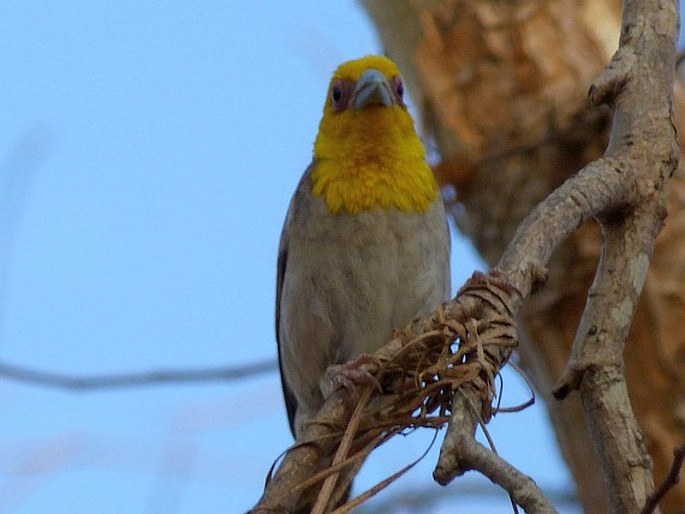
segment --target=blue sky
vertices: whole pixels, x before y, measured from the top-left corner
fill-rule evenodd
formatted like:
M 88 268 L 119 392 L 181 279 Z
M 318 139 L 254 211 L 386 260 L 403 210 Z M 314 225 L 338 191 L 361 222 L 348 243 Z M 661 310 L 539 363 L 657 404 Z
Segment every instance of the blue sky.
M 0 125 L 0 361 L 57 372 L 82 375 L 245 364 L 274 357 L 273 312 L 276 250 L 282 221 L 291 193 L 309 160 L 330 73 L 340 61 L 380 50 L 369 21 L 356 3 L 286 2 L 45 2 L 7 1 L 0 6 L 1 115 Z M 0 381 L 0 514 L 151 513 L 242 512 L 257 500 L 270 462 L 291 442 L 276 373 L 238 382 L 169 386 L 76 393 Z M 544 414 L 538 405 L 522 413 L 497 417 L 490 427 L 500 452 L 550 490 L 571 489 Z M 418 434 L 392 443 L 371 459 L 357 483 L 361 489 L 420 456 L 431 435 Z M 480 264 L 467 244 L 457 236 L 454 241 L 453 282 L 456 288 Z M 429 480 L 436 450 L 385 494 L 392 495 L 407 487 L 439 488 Z M 467 495 L 458 502 L 470 512 L 510 512 L 507 498 L 500 493 L 486 502 Z M 515 375 L 507 374 L 504 402 L 524 401 L 527 392 Z M 488 483 L 469 476 L 449 487 Z

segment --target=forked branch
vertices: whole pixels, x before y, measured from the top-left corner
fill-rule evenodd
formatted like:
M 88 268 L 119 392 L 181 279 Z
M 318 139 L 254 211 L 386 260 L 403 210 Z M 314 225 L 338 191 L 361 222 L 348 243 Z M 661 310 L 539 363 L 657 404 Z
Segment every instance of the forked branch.
M 622 350 L 657 236 L 664 219 L 664 187 L 677 166 L 679 154 L 671 118 L 678 14 L 676 0 L 625 0 L 620 49 L 590 90 L 590 102 L 612 104 L 614 112 L 611 140 L 604 157 L 586 166 L 543 201 L 521 224 L 495 269 L 487 275 L 475 275 L 451 302 L 446 303 L 433 317 L 417 320 L 375 354 L 367 370 L 377 378 L 382 390 L 336 390 L 306 429 L 302 441 L 289 450 L 253 512 L 289 512 L 311 500 L 328 476 L 339 474 L 327 505 L 331 508 L 350 482 L 352 473 L 345 474 L 342 466 L 330 466 L 354 409 L 362 395 L 369 399 L 353 424 L 357 427 L 346 455 L 336 454 L 336 461 L 356 470 L 372 448 L 409 427 L 449 425 L 434 476 L 442 484 L 471 469 L 480 471 L 504 487 L 527 512 L 553 512 L 553 507 L 531 480 L 515 470 L 474 441 L 477 425 L 489 422 L 495 390 L 493 379 L 508 359 L 516 343 L 515 317 L 524 300 L 545 283 L 546 266 L 554 250 L 586 220 L 596 218 L 604 230 L 602 257 L 575 340 L 573 353 L 555 394 L 560 400 L 576 388 L 581 392 L 595 442 L 603 457 L 604 471 L 615 512 L 638 512 L 652 492 L 651 462 L 630 407 L 623 370 Z

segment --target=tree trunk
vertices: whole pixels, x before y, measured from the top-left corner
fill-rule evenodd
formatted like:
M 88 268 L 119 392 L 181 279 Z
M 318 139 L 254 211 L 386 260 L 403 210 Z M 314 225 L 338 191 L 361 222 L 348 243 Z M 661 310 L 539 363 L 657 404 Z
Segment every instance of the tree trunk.
M 422 116 L 425 134 L 433 139 L 442 159 L 436 170 L 441 181 L 455 185 L 461 207 L 453 209 L 455 220 L 490 265 L 496 263 L 520 221 L 551 191 L 586 164 L 602 155 L 608 140 L 609 110 L 587 108 L 586 97 L 590 83 L 609 61 L 617 46 L 621 20 L 619 0 L 441 0 L 364 0 L 364 5 L 377 27 L 387 55 L 398 63 Z M 640 304 L 634 318 L 625 353 L 626 372 L 632 405 L 654 462 L 655 483 L 659 483 L 670 469 L 674 448 L 685 440 L 685 259 L 685 182 L 680 171 L 669 184 L 669 213 L 665 230 L 660 235 Z M 574 476 L 580 499 L 587 513 L 609 512 L 607 494 L 587 427 L 584 411 L 576 394 L 559 403 L 550 394 L 565 367 L 600 252 L 600 235 L 596 226 L 587 223 L 554 254 L 545 288 L 526 301 L 522 322 L 521 362 L 545 401 L 564 456 Z M 681 481 L 662 504 L 663 512 L 685 512 L 685 481 Z M 682 136 L 685 128 L 679 125 L 685 106 L 683 93 L 677 86 L 675 98 L 676 123 Z

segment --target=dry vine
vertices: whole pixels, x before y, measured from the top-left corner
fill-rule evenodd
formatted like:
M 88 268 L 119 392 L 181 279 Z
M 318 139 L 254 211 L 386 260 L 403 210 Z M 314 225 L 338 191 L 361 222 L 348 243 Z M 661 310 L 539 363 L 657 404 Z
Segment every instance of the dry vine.
M 502 486 L 528 512 L 554 512 L 554 508 L 530 478 L 524 476 L 473 439 L 478 423 L 489 421 L 494 390 L 493 378 L 506 362 L 516 341 L 514 318 L 525 298 L 546 281 L 546 266 L 555 248 L 587 219 L 596 218 L 604 230 L 603 254 L 576 337 L 573 354 L 555 394 L 560 399 L 579 388 L 601 456 L 614 512 L 639 512 L 654 490 L 650 460 L 630 406 L 623 371 L 622 350 L 656 239 L 665 215 L 664 185 L 678 166 L 678 150 L 671 118 L 678 11 L 676 0 L 625 1 L 620 47 L 606 70 L 597 79 L 590 92 L 591 102 L 612 104 L 615 116 L 610 143 L 604 157 L 586 166 L 543 201 L 520 226 L 494 271 L 485 276 L 474 276 L 452 302 L 446 303 L 434 317 L 417 320 L 375 354 L 368 368 L 380 387 L 334 391 L 314 420 L 305 429 L 302 441 L 289 451 L 252 512 L 291 512 L 299 505 L 308 504 L 319 489 L 325 491 L 316 508 L 325 511 L 338 502 L 364 457 L 378 444 L 408 427 L 441 425 L 449 419 L 449 426 L 433 477 L 442 485 L 470 469 L 478 470 Z

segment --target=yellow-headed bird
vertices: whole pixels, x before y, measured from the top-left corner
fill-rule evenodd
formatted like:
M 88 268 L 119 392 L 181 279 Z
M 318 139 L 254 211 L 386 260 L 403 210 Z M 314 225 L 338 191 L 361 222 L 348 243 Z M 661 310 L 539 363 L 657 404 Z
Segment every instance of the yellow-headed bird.
M 305 172 L 291 201 L 282 233 L 278 259 L 276 325 L 282 383 L 290 426 L 296 438 L 301 432 L 303 424 L 317 412 L 324 400 L 321 390 L 321 382 L 328 367 L 374 351 L 389 340 L 393 328 L 402 328 L 415 317 L 428 314 L 449 297 L 449 237 L 444 208 L 438 187 L 403 99 L 404 90 L 398 67 L 390 60 L 381 56 L 369 56 L 341 64 L 334 73 L 328 90 L 311 163 Z

